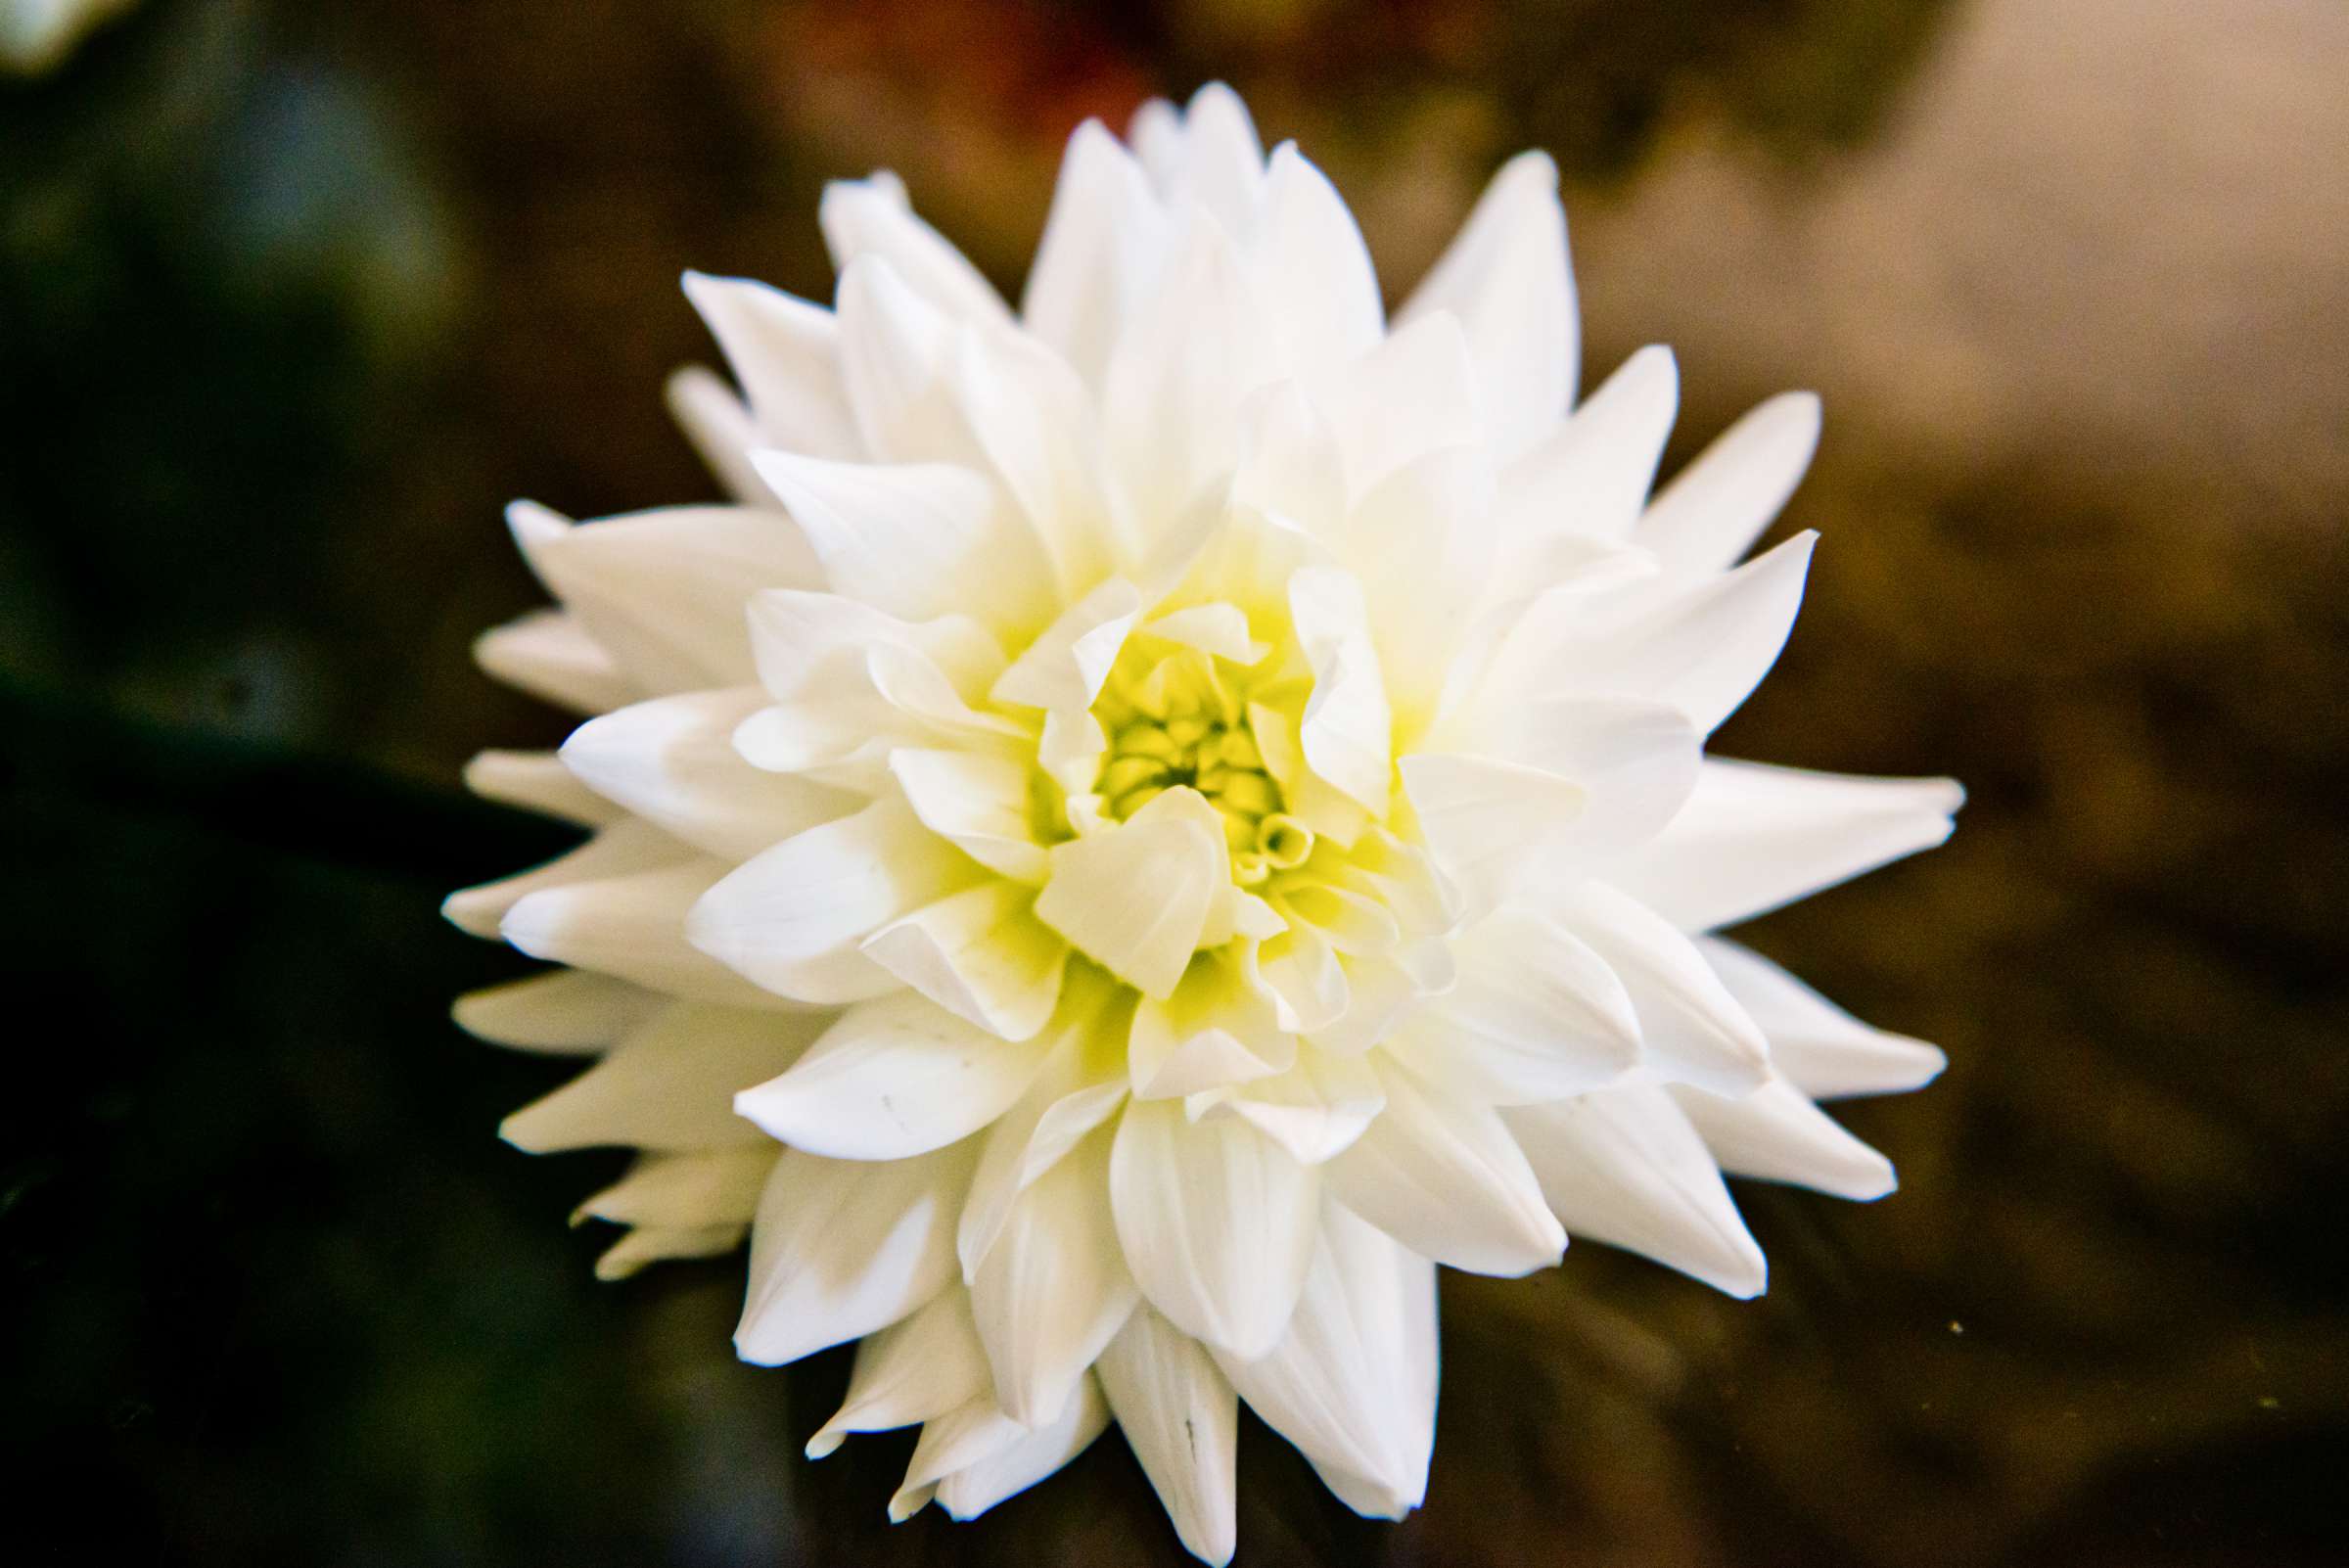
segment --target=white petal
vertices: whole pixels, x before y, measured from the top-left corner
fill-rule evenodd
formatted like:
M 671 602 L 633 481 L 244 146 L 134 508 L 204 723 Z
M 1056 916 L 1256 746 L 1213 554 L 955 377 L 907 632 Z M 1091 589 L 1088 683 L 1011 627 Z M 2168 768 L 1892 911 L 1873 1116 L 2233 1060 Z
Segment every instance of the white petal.
M 1034 891 L 1020 884 L 991 879 L 912 911 L 878 930 L 862 943 L 862 952 L 933 1002 L 1003 1040 L 1031 1039 L 1050 1016 L 1060 994 L 1069 947 L 1031 914 Z
M 1332 533 L 1343 517 L 1348 499 L 1346 465 L 1335 430 L 1295 380 L 1283 380 L 1254 393 L 1240 415 L 1241 448 L 1231 486 L 1232 507 L 1254 509 L 1315 537 Z M 1222 576 L 1240 578 L 1251 586 L 1276 588 L 1288 574 L 1276 565 L 1261 572 L 1225 571 Z M 1230 583 L 1216 583 L 1214 591 L 1235 591 Z
M 1258 1079 L 1286 1070 L 1296 1059 L 1296 1038 L 1279 1029 L 1272 1009 L 1236 969 L 1213 953 L 1194 960 L 1172 995 L 1164 1001 L 1145 996 L 1136 1005 L 1128 1040 L 1128 1067 L 1133 1094 L 1144 1099 L 1174 1099 Z
M 723 379 L 704 366 L 688 365 L 672 373 L 665 387 L 666 401 L 671 415 L 705 464 L 728 495 L 745 505 L 775 506 L 774 497 L 757 474 L 749 455 L 754 448 L 770 443 L 740 397 Z
M 1035 903 L 1035 915 L 1093 959 L 1148 995 L 1165 998 L 1179 981 L 1205 928 L 1216 894 L 1227 884 L 1227 853 L 1218 812 L 1196 791 L 1180 786 L 1164 791 L 1121 826 L 1057 845 L 1051 850 L 1049 880 Z M 1148 898 L 1134 897 L 1136 889 L 1149 889 Z
M 1348 1012 L 1352 997 L 1348 975 L 1332 944 L 1317 929 L 1300 922 L 1259 945 L 1250 959 L 1259 983 L 1272 1002 L 1280 1029 L 1311 1036 L 1337 1024 Z
M 1211 1565 L 1228 1563 L 1236 1542 L 1236 1397 L 1205 1349 L 1147 1306 L 1135 1311 L 1102 1356 L 1096 1369 L 1112 1412 L 1188 1550 Z
M 818 586 L 819 566 L 801 530 L 777 512 L 742 507 L 704 506 L 661 509 L 583 524 L 533 545 L 531 559 L 550 586 L 638 686 L 650 693 L 747 683 L 755 674 L 742 612 L 750 596 L 762 588 Z
M 1671 1091 L 1723 1169 L 1732 1175 L 1794 1183 L 1836 1196 L 1865 1202 L 1891 1193 L 1898 1183 L 1890 1161 L 1840 1127 L 1792 1084 L 1778 1078 L 1735 1101 L 1685 1088 Z
M 1007 516 L 990 484 L 977 473 L 953 464 L 850 464 L 768 450 L 755 454 L 759 469 L 805 530 L 834 591 L 904 620 L 923 620 L 966 608 L 990 624 L 1020 626 L 1040 620 L 1037 609 L 1052 585 L 1048 565 L 1035 536 Z
M 1065 1408 L 1080 1381 L 1134 1309 L 1139 1294 L 1121 1255 L 1107 1198 L 1111 1130 L 1102 1127 L 1054 1164 L 1017 1198 L 970 1283 L 977 1326 L 993 1373 L 994 1394 L 1006 1414 L 1031 1428 L 1045 1423 Z
M 1235 237 L 1250 234 L 1257 225 L 1264 202 L 1265 159 L 1251 115 L 1237 93 L 1219 80 L 1200 87 L 1189 102 L 1183 115 L 1183 161 L 1172 194 L 1200 202 Z
M 683 922 L 683 934 L 697 948 L 767 990 L 812 1001 L 838 1002 L 879 994 L 897 982 L 854 946 L 876 928 L 977 879 L 978 870 L 926 831 L 903 802 L 886 796 L 852 816 L 812 828 L 754 857 L 707 890 Z
M 593 1269 L 598 1280 L 615 1281 L 630 1277 L 652 1262 L 717 1257 L 733 1251 L 741 1243 L 747 1227 L 737 1222 L 686 1227 L 635 1226 L 598 1257 Z
M 760 1191 L 781 1150 L 762 1141 L 741 1146 L 641 1156 L 623 1179 L 586 1199 L 575 1213 L 574 1222 L 590 1217 L 627 1225 L 677 1228 L 746 1225 L 754 1217 Z
M 972 1316 L 968 1292 L 950 1286 L 910 1315 L 860 1341 L 844 1405 L 806 1444 L 806 1457 L 819 1460 L 837 1450 L 848 1433 L 888 1430 L 931 1420 L 984 1394 L 989 1389 L 989 1370 Z
M 1701 740 L 1679 710 L 1654 703 L 1568 698 L 1525 703 L 1505 715 L 1505 724 L 1480 724 L 1476 756 L 1430 753 L 1403 759 L 1401 769 L 1430 846 L 1444 868 L 1487 907 L 1528 883 L 1558 885 L 1590 868 L 1611 866 L 1657 835 L 1688 800 L 1701 768 Z
M 1720 939 L 1704 938 L 1697 945 L 1717 974 L 1769 1038 L 1773 1062 L 1790 1082 L 1815 1100 L 1844 1096 L 1901 1092 L 1916 1088 L 1938 1076 L 1947 1063 L 1944 1054 L 1930 1043 L 1871 1028 L 1839 1008 L 1782 969 L 1746 948 Z
M 1249 1361 L 1218 1350 L 1215 1360 L 1250 1407 L 1328 1476 L 1336 1470 L 1366 1482 L 1340 1495 L 1358 1509 L 1375 1499 L 1377 1512 L 1398 1517 L 1422 1499 L 1433 1438 L 1438 1372 L 1434 1265 L 1339 1207 L 1327 1213 L 1305 1289 L 1285 1335 L 1268 1354 Z
M 1771 398 L 1748 413 L 1682 470 L 1649 506 L 1632 534 L 1634 541 L 1657 553 L 1670 572 L 1694 576 L 1731 567 L 1779 513 L 1806 471 L 1817 446 L 1820 424 L 1819 399 L 1811 392 L 1788 392 Z
M 1021 1434 L 1014 1442 L 945 1477 L 937 1490 L 937 1500 L 950 1517 L 963 1521 L 978 1517 L 997 1503 L 1055 1473 L 1089 1446 L 1109 1424 L 1109 1411 L 1095 1378 L 1085 1377 L 1059 1416 L 1048 1425 Z
M 1370 610 L 1370 625 L 1396 708 L 1423 719 L 1431 715 L 1492 571 L 1494 542 L 1489 524 L 1495 483 L 1489 459 L 1481 443 L 1433 448 L 1395 468 L 1355 501 L 1335 543 L 1342 561 L 1359 576 Z
M 1104 433 L 1109 460 L 1142 530 L 1141 545 L 1145 551 L 1185 513 L 1204 486 L 1230 475 L 1238 454 L 1239 414 L 1249 392 L 1280 376 L 1278 339 L 1223 229 L 1195 211 L 1182 244 L 1148 306 L 1122 340 L 1109 368 L 1104 394 Z
M 474 643 L 473 656 L 483 670 L 501 682 L 555 705 L 577 713 L 596 714 L 633 701 L 642 694 L 574 616 L 557 610 L 536 610 L 484 633 Z
M 1194 1126 L 1170 1102 L 1129 1102 L 1121 1122 L 1111 1162 L 1110 1189 L 1118 1232 L 1128 1265 L 1150 1303 L 1186 1332 L 1242 1357 L 1262 1355 L 1278 1339 L 1301 1291 L 1312 1257 L 1319 1208 L 1317 1176 L 1243 1122 L 1213 1117 Z
M 1399 773 L 1429 847 L 1447 876 L 1467 893 L 1474 907 L 1487 910 L 1507 897 L 1512 888 L 1531 877 L 1553 840 L 1569 842 L 1589 806 L 1588 792 L 1575 781 L 1544 770 L 1484 757 L 1424 752 L 1399 759 Z
M 1221 1097 L 1212 1113 L 1238 1117 L 1286 1149 L 1300 1164 L 1318 1165 L 1336 1157 L 1356 1141 L 1385 1107 L 1385 1091 L 1376 1073 L 1366 1060 L 1315 1050 L 1300 1054 L 1299 1062 L 1286 1073 L 1255 1081 Z
M 683 289 L 720 346 L 746 396 L 762 445 L 777 445 L 817 456 L 847 458 L 864 455 L 842 381 L 838 324 L 831 311 L 758 282 L 686 272 Z
M 857 804 L 853 796 L 804 780 L 786 777 L 752 766 L 735 751 L 731 738 L 740 721 L 771 701 L 761 687 L 752 686 L 682 694 L 632 705 L 589 721 L 566 740 L 560 755 L 569 771 L 593 790 L 682 840 L 726 859 L 741 860 L 813 826 L 849 813 Z
M 1564 1098 L 1608 1083 L 1636 1062 L 1640 1028 L 1631 998 L 1611 968 L 1587 945 L 1547 919 L 1524 910 L 1503 908 L 1453 940 L 1459 975 L 1453 991 L 1431 1000 L 1389 1044 L 1390 1052 L 1454 1095 L 1485 1104 L 1517 1105 Z
M 1615 697 L 1672 705 L 1685 714 L 1700 732 L 1710 732 L 1743 702 L 1773 665 L 1794 623 L 1816 534 L 1805 531 L 1726 576 L 1673 597 L 1632 623 L 1590 636 L 1534 640 L 1544 649 L 1529 689 L 1559 697 Z
M 1508 497 L 1496 530 L 1503 541 L 1503 573 L 1539 562 L 1553 541 L 1578 535 L 1619 540 L 1630 533 L 1640 513 L 1677 412 L 1679 392 L 1677 363 L 1670 348 L 1652 345 L 1630 356 L 1564 424 L 1521 456 L 1507 471 L 1501 492 Z M 1547 584 L 1507 579 L 1520 589 Z
M 1371 258 L 1353 215 L 1329 180 L 1288 142 L 1273 151 L 1265 187 L 1264 227 L 1259 248 L 1261 290 L 1281 338 L 1287 360 L 1295 372 L 1311 379 L 1338 374 L 1380 343 L 1384 329 L 1383 309 Z
M 956 316 L 991 323 L 1007 323 L 1010 315 L 1000 297 L 959 251 L 911 210 L 894 179 L 836 181 L 828 185 L 819 204 L 819 221 L 836 269 L 844 272 L 861 256 L 879 255 L 937 306 Z
M 696 859 L 677 866 L 546 889 L 530 894 L 508 910 L 498 929 L 507 942 L 531 956 L 603 973 L 679 996 L 736 1006 L 788 1009 L 791 1002 L 762 991 L 686 942 L 686 913 L 725 871 L 722 861 Z
M 779 1073 L 801 1055 L 824 1020 L 679 1002 L 625 1038 L 594 1067 L 551 1094 L 509 1116 L 499 1130 L 504 1139 L 533 1154 L 599 1145 L 632 1145 L 649 1149 L 689 1150 L 763 1143 L 756 1128 L 734 1116 L 734 1091 Z
M 442 916 L 470 935 L 490 939 L 499 935 L 501 923 L 516 903 L 536 892 L 675 867 L 694 858 L 691 851 L 644 822 L 623 820 L 598 830 L 582 844 L 533 869 L 450 894 L 441 904 Z
M 1637 1251 L 1736 1297 L 1758 1296 L 1767 1284 L 1765 1261 L 1730 1200 L 1705 1145 L 1667 1090 L 1650 1084 L 1613 1088 L 1548 1105 L 1512 1110 L 1504 1114 L 1543 1185 L 1546 1200 L 1571 1234 Z
M 1298 641 L 1313 673 L 1313 686 L 1298 727 L 1305 760 L 1316 774 L 1376 816 L 1385 814 L 1390 791 L 1392 721 L 1379 659 L 1359 582 L 1346 573 L 1310 567 L 1290 578 L 1289 600 Z
M 1646 1064 L 1664 1078 L 1729 1095 L 1741 1094 L 1760 1084 L 1768 1074 L 1768 1042 L 1759 1028 L 1717 978 L 1691 940 L 1645 906 L 1603 884 L 1588 881 L 1570 895 L 1559 897 L 1543 910 L 1589 945 L 1614 969 L 1632 999 L 1640 1025 Z
M 876 460 L 898 464 L 942 462 L 977 467 L 984 457 L 957 402 L 949 364 L 957 330 L 956 319 L 910 285 L 888 260 L 876 254 L 861 257 L 842 271 L 837 296 L 843 378 L 865 451 Z
M 1546 155 L 1528 152 L 1500 168 L 1460 232 L 1398 315 L 1404 322 L 1440 309 L 1458 316 L 1468 339 L 1496 449 L 1505 457 L 1528 445 L 1566 414 L 1578 382 L 1579 324 L 1555 165 Z
M 933 1297 L 953 1278 L 953 1221 L 975 1155 L 973 1144 L 959 1144 L 917 1159 L 877 1163 L 829 1160 L 798 1149 L 786 1150 L 768 1180 L 754 1226 L 747 1305 L 734 1341 L 741 1359 L 758 1364 L 778 1365 L 886 1327 Z
M 1187 154 L 1185 133 L 1180 111 L 1165 99 L 1153 98 L 1139 105 L 1130 120 L 1126 139 L 1147 174 L 1155 192 L 1162 196 L 1170 190 L 1180 174 Z
M 1323 1167 L 1328 1195 L 1410 1249 L 1439 1263 L 1480 1273 L 1516 1277 L 1558 1262 L 1567 1238 L 1544 1204 L 1535 1175 L 1496 1111 L 1432 1094 L 1405 1072 L 1390 1067 L 1379 1073 L 1388 1103 L 1356 1143 Z
M 1054 1027 L 1055 1043 L 1024 1095 L 990 1127 L 958 1225 L 957 1248 L 965 1281 L 973 1277 L 999 1234 L 1015 1200 L 1117 1110 L 1126 1098 L 1126 1084 L 1108 1051 L 1095 1048 L 1098 1008 L 1074 995 Z
M 1953 780 L 1858 777 L 1708 760 L 1685 807 L 1654 840 L 1609 873 L 1625 889 L 1684 929 L 1707 930 L 1748 918 L 1945 841 L 1964 793 Z
M 1113 349 L 1130 313 L 1154 281 L 1165 245 L 1165 222 L 1141 167 L 1097 121 L 1087 120 L 1070 139 L 1043 234 L 1026 285 L 1022 313 L 1029 329 L 1062 355 L 1097 392 Z
M 669 1003 L 668 997 L 613 978 L 585 971 L 562 969 L 466 993 L 458 998 L 451 1012 L 456 1024 L 477 1038 L 501 1045 L 550 1054 L 590 1054 L 603 1051 Z
M 789 1071 L 735 1095 L 735 1111 L 780 1141 L 836 1159 L 888 1162 L 924 1154 L 969 1136 L 1019 1099 L 1042 1063 L 1045 1042 L 1011 1043 L 998 1039 L 918 995 L 902 992 L 852 1006 Z
M 1059 588 L 1076 595 L 1099 580 L 1128 539 L 1123 518 L 1114 515 L 1099 464 L 1099 442 L 1092 395 L 1080 376 L 1055 354 L 1020 333 L 960 330 L 948 358 L 953 393 L 976 443 L 1018 505 L 1055 572 Z
M 1073 713 L 1090 709 L 1143 608 L 1139 593 L 1130 582 L 1115 577 L 1105 580 L 1055 619 L 995 682 L 990 694 L 995 702 Z
M 1396 468 L 1432 449 L 1483 443 L 1487 427 L 1474 363 L 1459 322 L 1449 312 L 1439 311 L 1415 320 L 1399 320 L 1396 330 L 1323 393 L 1323 404 L 1340 445 L 1350 494 L 1361 495 Z
M 1029 1432 L 1004 1414 L 993 1401 L 990 1391 L 985 1391 L 961 1405 L 925 1422 L 901 1485 L 887 1505 L 892 1523 L 902 1523 L 934 1499 L 946 1476 L 1020 1443 Z
M 889 767 L 921 823 L 997 874 L 1025 883 L 1041 884 L 1048 861 L 1032 823 L 1032 770 L 1015 759 L 969 752 L 901 747 L 890 753 Z
M 464 783 L 473 793 L 484 799 L 525 808 L 584 826 L 605 826 L 625 813 L 578 781 L 555 753 L 491 750 L 477 754 L 464 767 Z
M 1144 634 L 1162 638 L 1248 667 L 1261 662 L 1270 650 L 1267 645 L 1253 638 L 1246 614 L 1233 604 L 1218 602 L 1187 607 L 1156 618 L 1141 628 Z
M 777 590 L 754 595 L 749 604 L 749 623 L 755 660 L 761 684 L 778 699 L 799 695 L 811 685 L 837 682 L 845 657 L 865 663 L 879 649 L 894 649 L 920 656 L 962 698 L 975 701 L 1004 668 L 1006 657 L 990 632 L 965 615 L 950 613 L 921 622 L 903 621 L 838 594 Z

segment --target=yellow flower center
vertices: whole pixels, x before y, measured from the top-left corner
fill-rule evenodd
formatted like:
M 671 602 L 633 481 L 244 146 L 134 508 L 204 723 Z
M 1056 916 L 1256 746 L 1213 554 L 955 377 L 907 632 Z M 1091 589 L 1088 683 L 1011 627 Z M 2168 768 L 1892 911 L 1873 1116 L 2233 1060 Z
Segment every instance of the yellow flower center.
M 1248 676 L 1194 649 L 1157 658 L 1128 647 L 1092 708 L 1108 743 L 1095 790 L 1107 814 L 1120 822 L 1129 818 L 1165 790 L 1179 786 L 1193 788 L 1219 809 L 1231 857 L 1234 879 L 1245 887 L 1263 882 L 1272 871 L 1297 867 L 1312 853 L 1313 834 L 1285 810 L 1282 790 L 1267 768 L 1252 725 Z

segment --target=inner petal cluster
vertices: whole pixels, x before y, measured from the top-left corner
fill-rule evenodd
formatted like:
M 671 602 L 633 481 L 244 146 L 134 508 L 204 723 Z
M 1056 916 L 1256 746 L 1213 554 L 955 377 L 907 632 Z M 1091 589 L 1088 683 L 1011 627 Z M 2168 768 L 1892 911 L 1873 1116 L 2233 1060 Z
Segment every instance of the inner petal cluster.
M 1159 657 L 1143 647 L 1128 647 L 1091 710 L 1108 743 L 1095 786 L 1105 815 L 1123 823 L 1171 787 L 1188 787 L 1203 796 L 1218 811 L 1230 856 L 1232 880 L 1243 888 L 1261 885 L 1273 871 L 1297 867 L 1313 853 L 1313 834 L 1285 808 L 1283 791 L 1268 769 L 1251 718 L 1251 673 L 1198 650 L 1185 649 Z

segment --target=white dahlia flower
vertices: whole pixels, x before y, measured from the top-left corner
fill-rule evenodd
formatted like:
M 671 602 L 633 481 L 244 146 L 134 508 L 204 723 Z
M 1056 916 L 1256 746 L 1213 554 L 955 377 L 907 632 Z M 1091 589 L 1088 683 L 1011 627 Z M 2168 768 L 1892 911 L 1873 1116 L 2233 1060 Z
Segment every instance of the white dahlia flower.
M 1236 1400 L 1246 1400 L 1356 1510 L 1400 1517 L 1423 1498 L 1438 1378 L 1435 1265 L 1513 1276 L 1557 1263 L 1570 1233 L 1635 1249 L 1739 1297 L 1762 1290 L 1765 1265 L 1720 1179 L 1724 1170 L 1866 1200 L 1893 1188 L 1890 1165 L 1819 1111 L 1818 1098 L 1913 1088 L 1942 1066 L 1934 1047 L 1868 1029 L 1714 930 L 1943 840 L 1960 794 L 1952 782 L 1848 778 L 1705 759 L 1704 739 L 1764 676 L 1796 615 L 1812 535 L 1735 564 L 1798 483 L 1819 428 L 1812 396 L 1767 401 L 1650 500 L 1677 392 L 1672 355 L 1644 348 L 1576 409 L 1577 324 L 1554 167 L 1538 154 L 1511 161 L 1393 321 L 1347 206 L 1292 145 L 1265 157 L 1238 98 L 1212 86 L 1181 112 L 1151 104 L 1124 146 L 1095 123 L 1077 131 L 1018 313 L 879 176 L 828 190 L 820 218 L 841 276 L 830 310 L 747 281 L 686 278 L 741 390 L 693 369 L 672 384 L 673 409 L 737 499 L 577 525 L 527 503 L 510 513 L 519 545 L 560 605 L 488 633 L 479 653 L 491 673 L 593 716 L 554 755 L 485 754 L 474 788 L 593 828 L 585 845 L 543 868 L 451 898 L 453 920 L 562 967 L 461 1001 L 460 1022 L 502 1043 L 602 1059 L 504 1129 L 526 1150 L 634 1145 L 642 1159 L 582 1212 L 630 1226 L 602 1271 L 752 1243 L 739 1354 L 764 1364 L 861 1340 L 848 1401 L 808 1447 L 820 1456 L 852 1431 L 923 1426 L 893 1517 L 934 1501 L 966 1519 L 1058 1468 L 1117 1421 L 1192 1552 L 1219 1563 L 1233 1552 Z

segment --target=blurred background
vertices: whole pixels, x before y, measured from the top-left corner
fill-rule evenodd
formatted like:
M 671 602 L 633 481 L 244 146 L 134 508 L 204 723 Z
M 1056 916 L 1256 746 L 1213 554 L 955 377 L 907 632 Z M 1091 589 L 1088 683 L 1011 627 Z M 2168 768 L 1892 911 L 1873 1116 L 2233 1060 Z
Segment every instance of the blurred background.
M 2334 0 L 1157 0 L 1099 9 L 1036 0 L 0 0 L 0 941 L 15 1023 L 0 1098 L 0 1440 L 11 1560 L 379 1564 L 1092 1563 L 1183 1561 L 1120 1441 L 974 1526 L 883 1522 L 910 1437 L 861 1440 L 819 1468 L 797 1454 L 846 1385 L 845 1352 L 774 1373 L 730 1359 L 741 1264 L 672 1265 L 604 1287 L 565 1215 L 622 1157 L 525 1158 L 496 1141 L 497 1119 L 566 1071 L 469 1042 L 444 1019 L 450 994 L 524 968 L 438 920 L 438 897 L 558 849 L 546 825 L 469 803 L 455 774 L 476 749 L 557 741 L 560 720 L 474 671 L 470 637 L 535 600 L 498 518 L 515 494 L 585 516 L 713 493 L 659 409 L 665 373 L 713 352 L 675 285 L 688 264 L 829 297 L 813 210 L 823 181 L 888 164 L 990 276 L 1016 291 L 1068 130 L 1221 74 L 1333 173 L 1399 296 L 1507 152 L 1543 145 L 1565 167 L 1593 377 L 1650 340 L 1678 346 L 1687 394 L 1672 464 L 1780 387 L 1823 392 L 1828 434 L 1786 524 L 1824 530 L 1804 618 L 1776 674 L 1721 738 L 1724 751 L 1815 767 L 1959 775 L 1973 796 L 1950 848 L 1759 923 L 1749 937 L 1867 1018 L 1949 1048 L 1940 1084 L 1848 1116 L 1902 1168 L 1904 1190 L 1872 1208 L 1746 1184 L 1738 1194 L 1773 1264 L 1771 1294 L 1747 1305 L 1592 1245 L 1523 1283 L 1446 1276 L 1446 1382 L 1429 1507 L 1400 1528 L 1357 1521 L 1260 1425 L 1242 1437 L 1242 1564 L 2330 1564 L 2349 1561 L 2349 991 L 2341 893 L 2349 851 L 2349 11 Z

